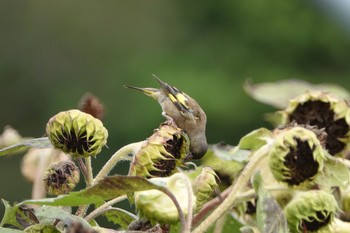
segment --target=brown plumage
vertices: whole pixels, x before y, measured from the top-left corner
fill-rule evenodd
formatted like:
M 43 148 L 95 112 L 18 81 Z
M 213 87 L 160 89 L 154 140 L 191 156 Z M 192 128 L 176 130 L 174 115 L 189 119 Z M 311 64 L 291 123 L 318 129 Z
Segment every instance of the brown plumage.
M 174 121 L 177 126 L 182 129 L 185 130 L 189 137 L 190 141 L 190 150 L 191 154 L 190 157 L 194 159 L 198 159 L 202 158 L 207 151 L 208 146 L 205 133 L 206 125 L 207 120 L 206 115 L 202 109 L 196 101 L 187 94 L 182 92 L 175 87 L 169 85 L 165 83 L 156 77 L 161 86 L 159 89 L 155 88 L 142 88 L 131 86 L 126 86 L 124 87 L 135 89 L 141 91 L 147 95 L 153 98 L 158 101 L 161 106 L 162 110 L 162 115 L 166 117 L 169 121 Z

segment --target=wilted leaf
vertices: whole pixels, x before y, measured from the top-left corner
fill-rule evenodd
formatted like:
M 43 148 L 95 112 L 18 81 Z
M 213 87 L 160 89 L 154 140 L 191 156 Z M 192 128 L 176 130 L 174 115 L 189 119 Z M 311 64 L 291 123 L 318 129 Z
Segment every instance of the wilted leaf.
M 16 214 L 18 210 L 19 206 L 15 205 L 16 206 L 11 206 L 7 200 L 2 199 L 2 201 L 5 207 L 5 212 L 2 220 L 0 224 L 0 227 L 5 226 L 3 225 L 8 224 L 20 228 L 18 229 L 23 229 L 23 227 L 18 223 L 16 218 Z
M 230 161 L 244 162 L 248 160 L 250 153 L 250 151 L 249 150 L 241 149 L 237 147 L 232 146 L 227 144 L 216 144 L 211 146 L 211 148 L 214 154 L 219 158 L 223 160 Z
M 323 171 L 320 175 L 316 177 L 315 182 L 319 184 L 328 188 L 335 187 L 333 186 L 338 186 L 342 188 L 344 188 L 348 187 L 350 179 L 350 176 L 348 168 L 342 163 L 339 160 L 335 159 L 329 155 L 327 160 L 325 162 L 324 166 Z
M 47 205 L 56 206 L 74 206 L 85 205 L 95 203 L 100 203 L 106 200 L 108 200 L 130 193 L 152 189 L 157 189 L 164 192 L 165 188 L 160 184 L 155 184 L 148 180 L 142 177 L 132 176 L 124 176 L 118 175 L 106 177 L 98 182 L 97 184 L 89 188 L 76 192 L 72 192 L 66 195 L 61 195 L 55 198 L 49 198 L 33 200 L 27 200 L 22 203 L 29 204 Z
M 30 139 L 26 140 L 12 146 L 4 148 L 0 150 L 0 156 L 1 156 L 12 153 L 16 151 L 27 147 L 44 148 L 52 148 L 52 145 L 47 137 L 42 137 L 44 138 L 40 138 Z
M 117 225 L 119 225 L 123 228 L 126 229 L 132 221 L 133 221 L 137 220 L 137 216 L 136 216 L 132 214 L 131 213 L 119 208 L 110 208 L 109 210 L 104 213 L 104 215 L 107 219 Z
M 285 108 L 288 104 L 289 100 L 299 95 L 304 93 L 309 90 L 316 90 L 330 92 L 336 95 L 347 99 L 350 97 L 350 93 L 342 87 L 334 84 L 311 84 L 307 82 L 300 80 L 293 79 L 295 80 L 284 80 L 277 82 L 271 83 L 267 83 L 253 84 L 247 81 L 244 87 L 245 91 L 256 100 L 258 101 L 275 107 L 281 109 Z
M 257 208 L 256 217 L 257 215 L 257 226 L 260 231 L 266 233 L 287 233 L 288 231 L 287 222 L 282 209 L 270 193 L 269 193 L 264 189 L 263 184 L 262 178 L 260 173 L 257 173 L 254 177 L 253 184 L 254 188 L 258 195 Z
M 69 224 L 74 223 L 78 222 L 80 223 L 85 227 L 86 227 L 90 228 L 90 224 L 85 220 L 82 218 L 75 215 L 73 215 L 62 209 L 57 207 L 49 206 L 43 206 L 35 211 L 35 213 L 41 224 L 51 224 L 54 220 L 58 219 L 65 223 L 65 225 L 71 225 Z
M 265 128 L 262 128 L 255 130 L 250 133 L 246 135 L 241 139 L 239 143 L 239 147 L 240 149 L 251 150 L 256 150 L 263 146 L 264 145 L 269 141 L 272 140 L 273 135 L 272 135 L 271 131 Z

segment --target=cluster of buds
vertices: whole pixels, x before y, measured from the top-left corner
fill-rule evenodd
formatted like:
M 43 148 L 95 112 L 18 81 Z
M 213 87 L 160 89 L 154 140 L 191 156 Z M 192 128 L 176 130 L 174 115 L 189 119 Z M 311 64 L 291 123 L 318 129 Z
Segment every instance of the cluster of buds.
M 143 176 L 148 178 L 153 177 L 166 177 L 176 172 L 176 167 L 183 165 L 183 162 L 189 153 L 189 140 L 186 133 L 172 124 L 162 124 L 159 129 L 156 130 L 152 136 L 150 136 L 134 157 L 129 170 L 129 175 Z
M 350 141 L 350 110 L 348 102 L 345 100 L 324 92 L 314 91 L 312 92 L 308 92 L 291 100 L 288 107 L 283 111 L 278 112 L 279 117 L 280 115 L 279 123 L 283 125 L 292 122 L 305 125 L 315 126 L 319 129 L 324 129 L 327 135 L 325 147 L 331 155 L 337 155 L 342 153 L 348 151 L 348 145 Z
M 107 142 L 108 133 L 100 120 L 86 113 L 76 110 L 71 110 L 67 111 L 61 112 L 51 118 L 47 124 L 46 128 L 46 132 L 54 148 L 58 149 L 75 157 L 81 157 L 96 156 Z

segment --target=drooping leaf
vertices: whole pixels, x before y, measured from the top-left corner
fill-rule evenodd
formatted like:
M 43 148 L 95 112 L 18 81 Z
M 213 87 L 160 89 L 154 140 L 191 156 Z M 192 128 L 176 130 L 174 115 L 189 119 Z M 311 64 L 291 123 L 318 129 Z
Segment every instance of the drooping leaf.
M 244 87 L 245 91 L 256 100 L 258 101 L 275 107 L 281 109 L 285 108 L 288 104 L 289 100 L 299 95 L 304 93 L 309 90 L 316 90 L 330 92 L 340 97 L 347 98 L 347 100 L 350 96 L 350 93 L 342 87 L 334 84 L 311 84 L 307 82 L 300 80 L 293 79 L 295 80 L 284 80 L 277 82 L 271 83 L 267 83 L 253 84 L 247 81 Z
M 255 130 L 250 133 L 246 135 L 241 139 L 239 143 L 239 147 L 240 149 L 251 150 L 257 150 L 264 145 L 269 141 L 272 140 L 273 135 L 270 130 L 269 130 L 265 128 L 261 128 L 256 130 Z
M 7 200 L 2 199 L 2 201 L 5 207 L 5 212 L 2 220 L 0 224 L 0 227 L 2 227 L 6 224 L 8 224 L 19 228 L 20 229 L 24 229 L 17 221 L 16 214 L 19 208 L 19 206 L 15 205 L 16 206 L 11 206 Z
M 324 186 L 326 188 L 331 188 L 335 186 L 340 186 L 338 187 L 344 188 L 348 187 L 350 179 L 350 174 L 348 169 L 343 163 L 329 155 L 326 157 L 328 158 L 325 162 L 324 167 L 322 173 L 316 177 L 315 182 L 320 185 Z
M 240 147 L 236 147 L 226 144 L 216 144 L 211 146 L 211 148 L 215 156 L 227 161 L 235 161 L 241 163 L 241 162 L 245 162 L 248 160 L 250 153 L 250 151 L 248 150 L 238 148 Z
M 39 148 L 52 148 L 52 145 L 47 137 L 42 137 L 44 138 L 38 138 L 25 140 L 19 143 L 9 147 L 4 148 L 0 150 L 0 156 L 1 156 L 12 153 L 21 149 L 26 148 L 32 147 Z
M 269 233 L 287 233 L 288 231 L 287 222 L 282 210 L 277 201 L 273 198 L 271 194 L 264 189 L 261 174 L 258 172 L 254 177 L 253 181 L 253 185 L 255 190 L 258 195 L 257 208 L 256 217 L 257 215 L 257 226 L 260 232 Z
M 45 206 L 38 208 L 35 212 L 35 213 L 41 224 L 51 224 L 57 219 L 58 219 L 67 225 L 78 222 L 82 224 L 82 226 L 87 227 L 85 228 L 90 228 L 90 224 L 85 220 L 82 218 L 75 215 L 73 215 L 63 209 L 57 207 L 49 206 Z
M 134 221 L 138 219 L 138 217 L 131 213 L 125 210 L 118 208 L 113 207 L 108 210 L 103 214 L 107 219 L 108 221 L 112 222 L 117 225 L 119 225 L 124 229 L 126 229 L 132 221 Z
M 53 198 L 49 198 L 33 200 L 27 200 L 22 203 L 29 204 L 47 205 L 54 206 L 75 206 L 91 204 L 96 203 L 100 203 L 106 200 L 108 200 L 130 193 L 152 189 L 157 189 L 164 192 L 165 188 L 162 183 L 154 183 L 144 178 L 135 176 L 126 176 L 117 175 L 113 176 L 106 177 L 98 182 L 97 184 L 89 188 L 76 192 L 72 192 L 66 195 L 61 195 L 57 197 Z

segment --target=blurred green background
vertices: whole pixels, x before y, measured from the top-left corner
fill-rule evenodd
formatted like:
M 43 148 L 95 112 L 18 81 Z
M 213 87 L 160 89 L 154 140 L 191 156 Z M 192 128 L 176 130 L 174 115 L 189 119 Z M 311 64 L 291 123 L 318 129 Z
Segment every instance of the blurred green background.
M 119 1 L 23 1 L 5 0 L 0 2 L 0 106 L 1 112 L 0 127 L 10 124 L 24 136 L 40 137 L 44 134 L 46 121 L 58 111 L 74 108 L 82 95 L 88 91 L 99 97 L 106 107 L 105 125 L 109 132 L 108 148 L 94 160 L 96 172 L 112 153 L 125 144 L 146 139 L 163 119 L 160 108 L 154 100 L 141 94 L 124 88 L 124 84 L 146 87 L 158 86 L 152 74 L 188 93 L 198 101 L 208 115 L 207 136 L 210 143 L 222 141 L 235 145 L 241 136 L 256 128 L 267 125 L 262 118 L 263 114 L 274 109 L 257 103 L 244 93 L 242 85 L 247 78 L 257 83 L 292 78 L 298 78 L 315 83 L 328 82 L 338 83 L 347 88 L 350 83 L 350 42 L 348 33 L 313 2 L 304 0 L 286 1 L 273 0 L 231 1 L 163 1 L 159 0 Z M 19 201 L 30 197 L 31 185 L 22 178 L 19 168 L 21 156 L 0 158 L 0 196 L 10 201 Z

